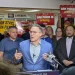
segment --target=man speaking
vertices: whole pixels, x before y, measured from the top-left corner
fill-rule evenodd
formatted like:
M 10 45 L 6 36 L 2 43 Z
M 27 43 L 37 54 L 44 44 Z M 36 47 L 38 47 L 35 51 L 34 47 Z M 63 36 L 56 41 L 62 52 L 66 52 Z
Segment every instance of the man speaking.
M 46 53 L 49 54 L 53 52 L 53 50 L 51 44 L 42 39 L 41 40 L 42 32 L 43 32 L 41 26 L 40 26 L 37 24 L 33 25 L 32 25 L 29 32 L 30 34 L 30 39 L 25 41 L 22 41 L 20 44 L 20 49 L 21 53 L 19 53 L 16 51 L 15 55 L 15 59 L 18 60 L 20 60 L 22 57 L 23 61 L 23 70 L 26 71 L 24 70 L 29 71 L 44 70 L 51 68 L 48 66 L 50 65 L 48 61 L 45 60 L 47 57 Z

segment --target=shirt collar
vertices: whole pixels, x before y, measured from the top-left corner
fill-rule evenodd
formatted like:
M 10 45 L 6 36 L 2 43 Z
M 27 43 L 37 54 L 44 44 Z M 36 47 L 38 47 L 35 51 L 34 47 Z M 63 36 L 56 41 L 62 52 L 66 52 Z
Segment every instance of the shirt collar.
M 45 38 L 49 36 L 46 35 L 40 38 Z
M 9 36 L 8 39 L 10 41 L 14 41 L 10 39 L 11 38 Z M 17 38 L 14 40 L 17 41 Z
M 67 39 L 73 39 L 73 37 L 67 37 Z
M 41 40 L 40 40 L 37 46 L 40 45 L 41 45 Z M 35 46 L 32 41 L 31 43 L 30 41 L 30 44 Z

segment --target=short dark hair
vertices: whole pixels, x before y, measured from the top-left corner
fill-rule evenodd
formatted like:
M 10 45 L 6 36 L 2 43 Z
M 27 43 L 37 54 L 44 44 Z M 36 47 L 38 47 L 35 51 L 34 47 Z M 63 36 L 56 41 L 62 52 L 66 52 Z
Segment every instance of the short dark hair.
M 38 24 L 42 27 L 44 28 L 47 27 L 43 24 Z
M 63 33 L 63 29 L 60 27 L 57 27 L 56 29 L 56 33 L 58 29 L 62 29 L 61 30 Z
M 8 31 L 9 33 L 11 29 L 16 29 L 17 31 L 17 27 L 15 26 L 9 26 Z
M 47 28 L 50 28 L 53 34 L 53 28 L 51 26 L 47 26 L 46 29 L 47 31 Z

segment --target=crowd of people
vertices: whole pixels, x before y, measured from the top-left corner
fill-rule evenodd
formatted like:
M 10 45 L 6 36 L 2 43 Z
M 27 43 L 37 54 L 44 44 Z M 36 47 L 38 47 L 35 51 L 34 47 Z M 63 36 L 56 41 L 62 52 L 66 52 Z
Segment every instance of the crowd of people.
M 47 27 L 43 24 L 34 24 L 29 27 L 29 32 L 24 33 L 20 38 L 16 35 L 18 35 L 17 32 L 17 28 L 14 26 L 9 27 L 8 31 L 8 35 L 7 37 L 3 39 L 1 37 L 0 46 L 0 60 L 3 61 L 3 60 L 8 62 L 9 63 L 14 65 L 18 65 L 18 64 L 22 63 L 22 71 L 34 71 L 38 70 L 57 69 L 60 71 L 61 75 L 71 75 L 70 73 L 72 72 L 72 74 L 73 75 L 74 72 L 74 75 L 75 75 L 75 66 L 74 68 L 75 64 L 75 45 L 74 47 L 75 43 L 74 28 L 72 25 L 67 26 L 66 28 L 62 30 L 62 28 L 60 27 L 57 28 L 54 36 L 53 32 L 54 34 L 54 32 L 51 26 L 47 26 Z M 57 60 L 60 64 L 59 64 L 50 58 L 49 57 L 51 56 L 48 56 L 53 54 Z M 59 67 L 55 68 L 54 64 L 58 64 L 58 66 Z

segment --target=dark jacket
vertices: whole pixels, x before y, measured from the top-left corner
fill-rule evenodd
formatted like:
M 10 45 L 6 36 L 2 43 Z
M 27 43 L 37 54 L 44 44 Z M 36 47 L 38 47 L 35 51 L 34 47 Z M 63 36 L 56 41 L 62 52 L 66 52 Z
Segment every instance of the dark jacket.
M 66 38 L 63 38 L 58 41 L 57 47 L 55 51 L 56 56 L 62 65 L 66 68 L 68 68 L 61 62 L 66 59 L 66 60 L 73 61 L 73 64 L 67 67 L 75 66 L 75 37 L 74 35 L 72 42 L 70 53 L 69 57 L 67 56 L 66 43 Z

